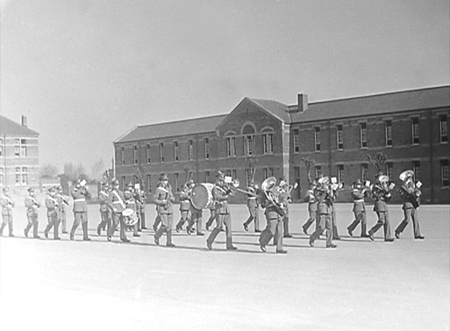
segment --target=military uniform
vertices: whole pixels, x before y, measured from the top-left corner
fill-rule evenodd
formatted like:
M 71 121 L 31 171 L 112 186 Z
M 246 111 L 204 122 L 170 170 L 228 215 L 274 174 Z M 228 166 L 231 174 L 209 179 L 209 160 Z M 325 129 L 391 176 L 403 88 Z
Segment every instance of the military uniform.
M 337 246 L 332 243 L 333 236 L 332 217 L 332 194 L 329 190 L 329 188 L 325 187 L 319 183 L 319 185 L 315 188 L 314 192 L 315 198 L 317 201 L 317 212 L 318 224 L 317 228 L 314 233 L 310 237 L 309 242 L 310 246 L 314 246 L 315 240 L 319 238 L 323 231 L 326 230 L 326 248 L 334 248 Z
M 418 214 L 418 208 L 420 204 L 420 200 L 421 192 L 419 188 L 415 185 L 411 178 L 405 182 L 400 189 L 400 195 L 403 201 L 403 205 L 402 207 L 404 214 L 404 218 L 398 226 L 395 231 L 395 235 L 398 240 L 401 234 L 412 219 L 414 236 L 415 239 L 423 239 L 425 238 L 421 235 Z
M 254 220 L 255 228 L 255 232 L 261 232 L 259 228 L 259 204 L 257 196 L 252 195 L 248 193 L 247 200 L 247 205 L 249 213 L 249 216 L 247 220 L 243 225 L 245 231 L 248 231 L 248 227 Z M 247 191 L 256 195 L 256 189 L 253 185 L 249 185 L 247 189 Z
M 386 202 L 391 199 L 391 194 L 387 188 L 383 187 L 383 185 L 379 182 L 374 185 L 372 192 L 372 196 L 375 201 L 373 210 L 375 211 L 378 217 L 378 222 L 370 229 L 368 234 L 370 239 L 374 240 L 373 236 L 383 225 L 384 229 L 384 241 L 393 241 L 391 234 L 387 204 Z
M 62 191 L 62 187 L 60 185 L 57 189 L 57 193 L 56 197 L 58 201 L 58 207 L 57 211 L 59 222 L 62 226 L 62 233 L 64 234 L 68 233 L 67 230 L 67 217 L 66 208 L 69 204 L 69 197 L 64 196 Z
M 106 185 L 103 185 L 102 188 L 99 193 L 99 210 L 101 218 L 101 221 L 97 227 L 97 233 L 100 237 L 102 229 L 106 228 L 107 234 L 109 233 L 111 226 L 111 222 L 110 209 L 108 205 L 109 197 L 108 189 L 107 189 Z
M 36 238 L 40 238 L 38 234 L 38 214 L 37 210 L 40 206 L 40 203 L 35 199 L 34 194 L 34 190 L 35 189 L 32 188 L 28 189 L 30 195 L 25 198 L 25 205 L 27 209 L 27 215 L 28 223 L 25 229 L 24 230 L 25 237 L 28 237 L 28 233 L 32 226 L 33 228 L 33 237 Z
M 120 226 L 120 240 L 123 242 L 128 243 L 129 241 L 126 236 L 125 229 L 125 225 L 123 219 L 122 211 L 126 208 L 124 200 L 125 200 L 123 192 L 119 188 L 118 182 L 113 184 L 113 190 L 109 194 L 108 204 L 112 210 L 112 224 L 107 236 L 107 240 L 110 242 L 118 226 Z
M 216 183 L 213 188 L 212 191 L 213 198 L 215 202 L 216 226 L 211 232 L 207 240 L 207 247 L 211 250 L 214 242 L 217 236 L 221 231 L 224 224 L 226 228 L 226 250 L 233 250 L 238 249 L 232 244 L 232 240 L 231 219 L 230 210 L 228 204 L 228 198 L 233 194 L 225 184 L 224 186 L 224 176 L 222 173 L 218 173 Z
M 308 202 L 308 211 L 309 217 L 306 222 L 302 225 L 302 227 L 304 234 L 307 234 L 309 228 L 315 221 L 316 223 L 316 228 L 317 230 L 317 222 L 316 222 L 317 218 L 316 216 L 317 210 L 317 202 L 314 195 L 314 189 L 315 185 L 310 185 L 310 187 L 306 193 L 304 200 L 306 202 Z
M 83 241 L 88 241 L 92 240 L 88 236 L 88 222 L 87 207 L 86 198 L 90 198 L 90 195 L 86 188 L 77 184 L 72 193 L 72 197 L 74 201 L 73 207 L 74 219 L 73 225 L 70 234 L 70 240 L 74 240 L 74 236 L 75 232 L 80 224 L 81 222 L 83 234 Z
M 125 189 L 124 195 L 125 199 L 125 205 L 127 209 L 131 209 L 137 217 L 137 204 L 132 191 L 132 187 L 128 187 L 126 191 Z M 133 225 L 133 236 L 135 237 L 139 237 L 138 231 L 139 225 L 138 226 L 139 221 Z
M 4 194 L 0 199 L 0 203 L 2 207 L 2 223 L 0 227 L 0 236 L 3 236 L 3 232 L 6 225 L 8 225 L 9 233 L 9 237 L 14 237 L 13 230 L 13 209 L 15 205 L 15 203 L 11 198 L 9 195 L 9 192 L 7 188 L 3 189 Z
M 54 239 L 56 240 L 60 240 L 58 231 L 59 225 L 58 212 L 59 204 L 57 199 L 55 196 L 55 189 L 50 189 L 49 194 L 46 199 L 45 203 L 47 210 L 48 225 L 46 227 L 44 231 L 45 239 L 46 237 L 48 240 L 48 235 L 49 231 L 53 228 L 54 230 L 53 235 L 54 233 Z
M 330 200 L 331 208 L 331 212 L 332 230 L 333 240 L 340 240 L 340 237 L 338 232 L 336 216 L 335 200 L 336 200 L 338 194 L 337 190 L 337 186 L 336 188 L 331 188 Z
M 172 247 L 176 246 L 172 242 L 172 234 L 173 212 L 173 206 L 174 198 L 171 187 L 168 183 L 168 177 L 164 175 L 161 179 L 162 184 L 157 188 L 153 200 L 157 206 L 157 212 L 160 218 L 162 224 L 156 232 L 154 238 L 155 244 L 159 245 L 159 241 L 162 235 L 165 233 L 167 238 L 166 245 L 168 247 Z
M 189 214 L 191 206 L 190 199 L 190 188 L 186 183 L 183 187 L 182 191 L 180 193 L 180 199 L 179 197 L 180 205 L 179 209 L 180 211 L 180 219 L 176 226 L 176 231 L 179 232 L 183 227 L 184 223 L 188 221 Z
M 353 208 L 352 210 L 354 214 L 355 219 L 347 228 L 349 235 L 353 237 L 353 232 L 357 226 L 361 223 L 361 237 L 368 237 L 367 232 L 367 221 L 365 205 L 364 198 L 367 196 L 366 189 L 361 186 L 361 181 L 355 182 L 351 193 L 353 200 Z
M 140 188 L 135 191 L 134 198 L 136 202 L 136 212 L 139 220 L 138 225 L 138 231 L 142 231 L 142 229 L 146 229 L 145 220 L 145 209 L 146 197 L 144 192 L 140 190 Z
M 216 219 L 215 205 L 213 203 L 209 208 L 210 212 L 210 216 L 209 216 L 208 220 L 205 225 L 206 230 L 209 230 L 213 223 Z

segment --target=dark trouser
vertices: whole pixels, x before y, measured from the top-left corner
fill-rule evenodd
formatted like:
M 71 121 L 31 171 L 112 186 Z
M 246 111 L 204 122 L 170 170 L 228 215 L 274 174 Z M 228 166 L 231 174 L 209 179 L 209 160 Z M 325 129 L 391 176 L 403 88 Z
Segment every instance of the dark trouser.
M 172 212 L 167 214 L 159 214 L 160 219 L 162 224 L 155 234 L 155 239 L 159 239 L 165 232 L 167 238 L 166 245 L 171 245 L 172 243 L 172 230 L 173 216 Z
M 249 216 L 247 220 L 244 224 L 245 226 L 249 226 L 253 220 L 255 223 L 255 231 L 259 231 L 259 216 L 258 207 L 256 206 L 248 206 L 249 214 Z
M 231 219 L 231 214 L 216 214 L 216 226 L 212 231 L 209 236 L 207 240 L 207 241 L 211 246 L 214 242 L 217 236 L 221 231 L 223 227 L 224 224 L 226 228 L 226 246 L 227 248 L 231 248 L 233 246 L 232 243 Z
M 338 230 L 336 223 L 336 214 L 333 206 L 333 210 L 331 214 L 332 227 L 333 231 L 332 236 L 333 234 L 333 239 L 339 239 L 339 235 Z
M 0 236 L 3 236 L 3 231 L 7 224 L 8 226 L 9 232 L 9 236 L 13 236 L 13 218 L 12 214 L 8 214 L 10 215 L 2 215 L 3 217 L 3 219 L 2 223 L 0 227 Z
M 59 225 L 59 221 L 57 215 L 50 215 L 52 216 L 48 216 L 48 224 L 45 230 L 44 231 L 46 237 L 47 237 L 49 232 L 52 228 L 53 226 L 54 230 L 53 232 L 54 236 L 54 239 L 59 239 L 59 229 L 58 231 Z
M 180 221 L 177 223 L 176 228 L 177 230 L 181 230 L 185 222 L 188 221 L 189 210 L 180 210 Z
M 419 237 L 421 236 L 418 216 L 418 212 L 416 208 L 410 208 L 408 209 L 404 209 L 404 217 L 403 221 L 399 224 L 395 231 L 395 233 L 401 234 L 404 230 L 412 218 L 413 225 L 414 237 L 415 238 Z
M 304 232 L 308 232 L 307 231 L 312 224 L 316 221 L 316 211 L 309 211 L 309 217 L 305 223 L 304 223 L 302 227 L 304 231 Z M 316 224 L 317 225 L 317 221 Z M 316 227 L 317 230 L 317 226 Z
M 155 219 L 153 226 L 153 229 L 156 231 L 161 223 L 161 217 L 159 213 Z
M 100 232 L 100 231 L 105 229 L 106 226 L 107 235 L 109 233 L 111 226 L 111 219 L 109 216 L 109 212 L 107 211 L 103 211 L 105 212 L 100 212 L 101 216 L 101 221 L 97 227 L 97 231 Z
M 384 239 L 386 240 L 391 239 L 391 232 L 388 214 L 387 210 L 386 212 L 376 212 L 378 217 L 378 221 L 369 231 L 369 235 L 374 235 L 383 225 L 384 229 Z
M 328 247 L 332 245 L 333 232 L 332 223 L 332 219 L 331 215 L 327 214 L 320 214 L 317 219 L 318 223 L 317 229 L 315 231 L 310 237 L 310 242 L 313 243 L 321 235 L 324 230 L 326 230 L 326 246 Z
M 80 224 L 81 222 L 83 233 L 83 238 L 84 240 L 88 239 L 88 230 L 87 225 L 88 227 L 88 222 L 87 213 L 85 212 L 74 212 L 74 222 L 72 228 L 70 232 L 70 236 L 73 237 L 75 233 L 75 232 Z
M 199 234 L 201 233 L 202 223 L 202 212 L 200 209 L 199 211 L 195 210 L 196 211 L 191 211 L 191 217 L 188 224 L 187 228 L 187 232 L 190 232 L 194 224 L 197 224 L 196 228 L 197 230 L 197 234 Z
M 141 229 L 146 229 L 146 228 L 145 221 L 146 223 L 145 216 L 145 206 L 143 206 L 140 212 L 140 219 Z
M 260 246 L 265 247 L 274 236 L 276 243 L 276 251 L 283 251 L 283 243 L 282 239 L 283 229 L 283 221 L 280 217 L 273 219 L 267 219 L 266 215 L 267 222 L 267 226 L 262 232 L 259 238 Z
M 112 223 L 109 233 L 108 231 L 108 236 L 109 238 L 113 237 L 114 234 L 118 226 L 120 225 L 120 239 L 123 240 L 127 240 L 125 229 L 126 226 L 123 220 L 123 217 L 121 213 L 113 213 L 112 216 Z
M 360 222 L 361 224 L 361 237 L 366 236 L 367 232 L 367 226 L 366 213 L 365 211 L 362 211 L 358 212 L 354 212 L 355 218 L 355 219 L 348 227 L 349 232 L 353 232 Z
M 28 223 L 24 231 L 26 237 L 28 237 L 28 233 L 32 226 L 33 228 L 33 237 L 35 238 L 39 238 L 38 233 L 38 218 L 37 214 L 35 214 L 31 216 L 27 216 L 28 218 Z
M 212 226 L 212 224 L 216 218 L 216 214 L 214 209 L 210 209 L 210 216 L 208 220 L 205 225 L 207 229 Z

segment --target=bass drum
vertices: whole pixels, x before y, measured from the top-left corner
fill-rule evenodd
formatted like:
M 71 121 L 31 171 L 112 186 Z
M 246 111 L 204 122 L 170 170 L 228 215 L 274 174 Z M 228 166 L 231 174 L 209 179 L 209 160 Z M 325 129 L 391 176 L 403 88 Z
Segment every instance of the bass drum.
M 134 210 L 130 209 L 126 209 L 122 212 L 123 220 L 124 224 L 127 226 L 133 226 L 138 222 L 138 218 Z
M 191 203 L 193 207 L 199 210 L 206 209 L 212 207 L 214 204 L 213 198 L 212 191 L 214 184 L 210 183 L 199 183 L 201 184 L 196 184 L 192 190 L 191 197 Z

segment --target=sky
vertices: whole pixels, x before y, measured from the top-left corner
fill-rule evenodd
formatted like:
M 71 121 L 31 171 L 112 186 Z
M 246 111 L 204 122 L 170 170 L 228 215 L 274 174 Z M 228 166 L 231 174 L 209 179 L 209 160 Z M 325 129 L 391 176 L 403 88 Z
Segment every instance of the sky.
M 183 0 L 1 0 L 0 111 L 2 115 L 20 123 L 21 115 L 27 116 L 29 128 L 39 132 L 40 165 L 56 165 L 61 173 L 65 163 L 83 164 L 88 172 L 100 159 L 109 167 L 113 154 L 113 141 L 137 125 L 149 124 L 228 113 L 245 97 L 274 100 L 290 105 L 296 104 L 297 93 L 307 93 L 310 102 L 450 84 L 450 8 L 448 0 Z

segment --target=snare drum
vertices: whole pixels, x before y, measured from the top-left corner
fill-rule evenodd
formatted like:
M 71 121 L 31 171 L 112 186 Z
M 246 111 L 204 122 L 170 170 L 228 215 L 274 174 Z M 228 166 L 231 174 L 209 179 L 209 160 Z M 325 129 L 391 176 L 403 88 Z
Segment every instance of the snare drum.
M 209 208 L 214 205 L 212 190 L 214 186 L 214 184 L 210 183 L 199 183 L 201 184 L 196 184 L 192 190 L 191 198 L 191 202 L 194 208 L 198 209 L 200 210 Z

